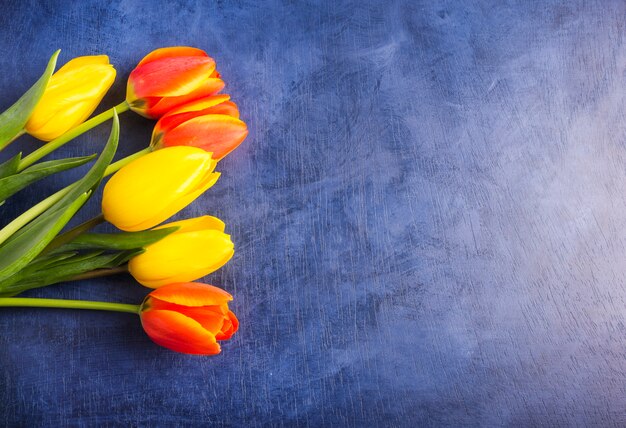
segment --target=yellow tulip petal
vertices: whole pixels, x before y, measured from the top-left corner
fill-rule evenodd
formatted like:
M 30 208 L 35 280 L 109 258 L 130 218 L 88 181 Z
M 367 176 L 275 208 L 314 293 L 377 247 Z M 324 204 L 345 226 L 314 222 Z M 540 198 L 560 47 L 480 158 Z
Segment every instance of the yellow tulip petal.
M 90 116 L 112 84 L 115 78 L 116 72 L 114 68 L 108 64 L 108 57 L 104 56 L 76 58 L 68 63 L 52 76 L 44 94 L 34 110 L 25 127 L 28 133 L 42 140 L 47 141 L 56 138 L 81 123 Z
M 83 56 L 74 58 L 62 66 L 54 75 L 61 75 L 68 71 L 77 69 L 85 66 L 94 65 L 109 65 L 109 57 L 106 55 L 94 55 L 90 56 Z
M 214 230 L 207 230 L 183 233 L 177 232 L 148 247 L 145 252 L 133 258 L 129 263 L 129 271 L 141 284 L 155 288 L 170 283 L 192 281 L 208 274 L 218 269 L 228 261 L 234 253 L 234 245 L 227 234 Z
M 178 227 L 177 233 L 205 230 L 217 230 L 221 232 L 225 231 L 225 223 L 217 217 L 211 216 L 203 216 L 199 217 L 173 222 L 160 226 L 154 229 L 159 229 L 171 227 Z
M 208 153 L 196 148 L 185 147 L 192 150 L 176 150 L 164 149 L 153 152 L 134 161 L 117 172 L 105 186 L 102 205 L 105 218 L 120 229 L 130 231 L 143 230 L 157 225 L 190 203 L 203 192 L 215 183 L 220 174 L 212 173 L 215 162 Z
M 170 204 L 160 211 L 155 211 L 150 216 L 146 215 L 146 219 L 125 229 L 118 226 L 120 229 L 128 231 L 139 231 L 151 228 L 163 222 L 191 203 L 207 190 L 215 184 L 221 174 L 219 173 L 209 173 L 206 180 L 203 185 L 196 190 L 185 195 L 177 199 L 173 199 Z

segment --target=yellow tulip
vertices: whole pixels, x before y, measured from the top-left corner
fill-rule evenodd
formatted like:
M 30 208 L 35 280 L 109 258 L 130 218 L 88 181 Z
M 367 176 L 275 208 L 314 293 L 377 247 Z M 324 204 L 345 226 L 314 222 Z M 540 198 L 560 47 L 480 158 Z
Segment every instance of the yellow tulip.
M 163 149 L 146 154 L 123 167 L 109 180 L 104 189 L 102 201 L 102 211 L 105 219 L 120 229 L 126 231 L 139 231 L 151 228 L 161 223 L 188 205 L 216 182 L 220 174 L 213 172 L 217 162 L 213 159 L 211 153 L 195 147 L 178 146 Z
M 145 252 L 132 258 L 129 263 L 129 270 L 132 276 L 142 285 L 152 288 L 157 288 L 167 284 L 192 281 L 200 278 L 222 267 L 234 255 L 234 246 L 229 235 L 224 233 L 225 224 L 216 217 L 205 216 L 171 223 L 158 228 L 179 226 L 178 230 L 155 243 L 146 247 Z
M 106 55 L 86 56 L 73 59 L 67 63 L 52 76 L 44 93 L 28 121 L 25 128 L 27 133 L 41 140 L 48 141 L 55 139 L 86 120 L 95 109 L 111 86 L 116 76 L 116 72 Z

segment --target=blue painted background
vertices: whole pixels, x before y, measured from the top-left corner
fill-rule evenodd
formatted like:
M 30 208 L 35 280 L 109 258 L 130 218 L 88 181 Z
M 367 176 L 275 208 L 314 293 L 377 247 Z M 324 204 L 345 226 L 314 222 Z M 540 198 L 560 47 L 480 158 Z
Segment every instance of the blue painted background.
M 483 425 L 624 426 L 626 422 L 626 144 L 626 86 L 625 3 L 621 1 L 504 1 L 258 2 L 47 2 L 5 0 L 0 18 L 0 108 L 8 108 L 39 75 L 53 50 L 63 48 L 60 64 L 77 55 L 107 53 L 119 74 L 101 109 L 108 108 L 123 99 L 126 76 L 143 55 L 158 47 L 183 44 L 201 47 L 214 58 L 251 131 L 246 143 L 219 165 L 221 180 L 199 201 L 182 212 L 179 219 L 207 213 L 224 218 L 238 251 L 228 265 L 205 280 L 232 292 L 241 330 L 216 358 L 199 358 L 175 354 L 151 344 L 133 315 L 72 311 L 8 309 L 0 311 L 0 424 L 8 426 L 350 426 Z M 138 303 L 148 291 L 125 276 L 49 287 L 29 295 Z M 14 197 L 0 212 L 3 224 L 37 201 L 75 179 L 83 170 L 56 176 Z M 120 157 L 146 147 L 154 123 L 128 112 L 123 117 Z M 85 155 L 101 149 L 109 130 L 104 125 L 68 145 L 54 156 Z M 25 136 L 4 154 L 32 150 L 40 144 Z M 79 221 L 99 212 L 97 197 L 81 211 Z

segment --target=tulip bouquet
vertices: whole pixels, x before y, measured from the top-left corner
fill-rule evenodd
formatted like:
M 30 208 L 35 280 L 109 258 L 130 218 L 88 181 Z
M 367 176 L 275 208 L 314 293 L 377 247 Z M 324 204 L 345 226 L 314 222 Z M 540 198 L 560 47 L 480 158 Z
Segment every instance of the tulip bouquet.
M 221 220 L 209 215 L 163 224 L 171 217 L 199 197 L 218 181 L 217 163 L 238 146 L 247 136 L 247 126 L 239 117 L 237 105 L 220 92 L 225 86 L 213 59 L 201 50 L 189 46 L 156 49 L 141 60 L 128 79 L 126 100 L 106 111 L 88 119 L 113 83 L 116 72 L 105 55 L 74 58 L 54 73 L 59 52 L 55 52 L 41 78 L 14 104 L 0 115 L 0 151 L 26 133 L 46 143 L 23 158 L 21 152 L 0 164 L 0 205 L 21 190 L 50 175 L 93 162 L 92 167 L 81 179 L 47 197 L 0 228 L 0 306 L 47 307 L 106 310 L 135 313 L 139 315 L 145 331 L 154 342 L 172 350 L 189 354 L 212 355 L 220 352 L 218 341 L 229 339 L 238 329 L 237 317 L 227 308 L 232 296 L 219 288 L 194 281 L 222 267 L 234 255 L 234 246 Z M 128 271 L 141 285 L 154 289 L 140 305 L 102 302 L 14 297 L 24 291 L 57 283 L 122 273 Z M 129 110 L 156 121 L 150 145 L 132 155 L 113 162 L 119 139 L 119 114 Z M 112 119 L 111 135 L 99 155 L 45 161 L 41 159 L 83 133 Z M 96 191 L 103 179 L 110 175 L 102 193 L 101 214 L 65 232 L 64 227 Z M 119 229 L 118 233 L 96 233 L 91 230 L 105 220 Z

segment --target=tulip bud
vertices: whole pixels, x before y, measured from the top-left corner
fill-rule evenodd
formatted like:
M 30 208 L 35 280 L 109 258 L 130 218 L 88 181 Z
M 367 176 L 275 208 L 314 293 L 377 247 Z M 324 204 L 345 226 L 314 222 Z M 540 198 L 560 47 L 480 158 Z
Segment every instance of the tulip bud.
M 189 101 L 217 93 L 224 87 L 224 83 L 217 72 L 215 61 L 202 50 L 190 47 L 170 47 L 155 50 L 142 59 L 138 65 L 131 73 L 128 80 L 126 99 L 133 111 L 148 118 L 158 118 L 168 111 Z
M 156 148 L 176 146 L 194 146 L 213 153 L 214 159 L 220 160 L 239 145 L 246 137 L 248 133 L 246 124 L 239 119 L 239 112 L 235 103 L 231 102 L 229 95 L 214 95 L 190 102 L 165 114 L 157 123 L 153 132 L 151 145 Z
M 152 288 L 157 288 L 170 283 L 192 281 L 202 277 L 222 267 L 234 255 L 234 246 L 229 235 L 224 233 L 225 224 L 220 220 L 209 215 L 197 218 L 189 219 L 168 224 L 159 228 L 179 226 L 178 230 L 157 242 L 146 247 L 144 252 L 132 258 L 129 262 L 129 271 L 136 280 L 143 285 Z
M 233 300 L 231 295 L 219 288 L 206 284 L 189 282 L 169 284 L 151 292 L 145 299 L 140 312 L 140 316 L 143 328 L 150 338 L 157 344 L 177 352 L 200 355 L 214 355 L 220 353 L 221 349 L 218 340 L 228 340 L 238 330 L 238 321 L 233 312 L 228 309 L 228 302 Z
M 161 223 L 188 205 L 216 182 L 220 174 L 213 171 L 217 162 L 211 158 L 211 154 L 196 147 L 180 147 L 167 148 L 149 153 L 133 161 L 119 170 L 109 181 L 104 188 L 102 203 L 102 209 L 105 219 L 120 229 L 126 231 L 139 231 L 151 228 Z
M 34 110 L 25 127 L 27 133 L 41 140 L 48 141 L 55 139 L 85 121 L 96 108 L 114 81 L 116 72 L 106 55 L 85 56 L 72 59 L 52 75 L 44 93 Z

